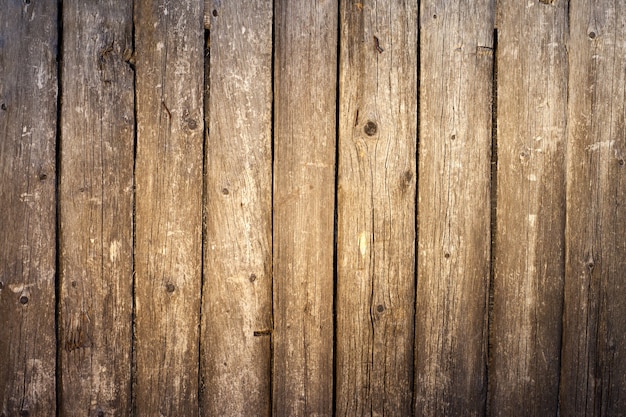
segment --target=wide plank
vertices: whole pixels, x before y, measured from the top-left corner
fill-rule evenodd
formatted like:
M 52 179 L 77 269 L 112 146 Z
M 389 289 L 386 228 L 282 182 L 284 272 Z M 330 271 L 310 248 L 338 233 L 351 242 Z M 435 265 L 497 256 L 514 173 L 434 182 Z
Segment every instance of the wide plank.
M 273 414 L 277 416 L 331 416 L 333 400 L 333 260 L 335 177 L 337 46 L 338 6 L 334 1 L 279 0 L 275 4 L 275 65 L 273 224 L 273 295 L 274 309 L 273 356 Z
M 269 416 L 271 408 L 272 255 L 272 13 L 272 1 L 252 0 L 244 2 L 211 1 L 206 11 L 210 28 L 206 78 L 207 85 L 205 118 L 208 129 L 206 152 L 206 239 L 204 247 L 204 275 L 201 353 L 203 383 L 201 399 L 205 416 Z
M 494 263 L 493 313 L 489 378 L 491 414 L 499 416 L 523 416 L 556 415 L 557 409 L 564 267 L 565 141 L 567 94 L 567 54 L 566 47 L 568 10 L 566 2 L 535 0 L 528 2 L 500 0 L 498 4 L 497 103 L 497 206 Z
M 135 279 L 135 412 L 137 416 L 180 416 L 193 417 L 198 415 L 199 345 L 202 246 L 203 122 L 204 45 L 203 4 L 199 2 L 182 3 L 160 0 L 152 2 L 135 2 L 136 92 L 137 109 Z
M 55 377 L 56 359 L 55 300 L 56 248 L 56 180 L 57 80 L 58 2 L 1 1 L 0 6 L 0 232 L 0 242 L 0 416 L 50 416 L 56 412 L 56 384 Z
M 417 2 L 375 1 L 341 2 L 338 173 L 336 340 L 336 414 L 343 416 L 369 416 L 373 415 L 410 416 L 412 407 L 415 282 L 415 206 L 417 119 Z
M 432 416 L 454 415 L 483 416 L 486 402 L 487 306 L 490 266 L 490 160 L 492 140 L 492 104 L 494 49 L 493 29 L 495 6 L 493 0 L 483 0 L 471 3 L 460 1 L 427 1 L 420 4 L 420 74 L 418 196 L 417 208 L 418 232 L 416 326 L 415 415 Z
M 623 2 L 586 0 L 570 4 L 568 135 L 567 140 L 567 202 L 565 286 L 560 395 L 560 416 L 623 416 L 626 412 L 626 235 L 626 136 L 625 132 L 626 62 L 626 6 Z
M 61 132 L 60 163 L 62 175 L 59 182 L 60 230 L 60 284 L 59 343 L 61 374 L 61 412 L 66 416 L 129 415 L 131 408 L 132 278 L 134 127 L 134 73 L 128 61 L 132 55 L 132 4 L 121 6 L 113 1 L 87 5 L 83 2 L 68 0 L 63 3 L 63 40 Z

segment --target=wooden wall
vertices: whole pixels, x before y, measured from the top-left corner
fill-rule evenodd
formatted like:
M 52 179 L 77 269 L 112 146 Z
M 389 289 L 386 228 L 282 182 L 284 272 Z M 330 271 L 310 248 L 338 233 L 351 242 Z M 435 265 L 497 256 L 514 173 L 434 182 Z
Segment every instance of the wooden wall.
M 520 416 L 626 416 L 626 3 L 613 0 L 462 0 L 176 1 L 0 0 L 0 409 L 0 416 Z

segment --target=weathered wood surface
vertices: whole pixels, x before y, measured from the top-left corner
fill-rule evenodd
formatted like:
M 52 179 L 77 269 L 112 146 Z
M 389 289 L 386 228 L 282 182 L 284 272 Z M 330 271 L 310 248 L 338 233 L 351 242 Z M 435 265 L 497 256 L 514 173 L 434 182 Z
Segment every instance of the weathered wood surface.
M 64 29 L 61 72 L 62 78 L 61 141 L 59 204 L 60 208 L 60 259 L 59 339 L 62 403 L 59 411 L 65 416 L 129 415 L 131 411 L 132 300 L 133 194 L 134 110 L 133 71 L 128 62 L 132 54 L 132 3 L 125 6 L 110 1 L 89 5 L 72 0 L 63 2 Z
M 565 202 L 564 171 L 567 88 L 567 58 L 565 43 L 568 29 L 566 2 L 548 2 L 540 0 L 522 2 L 501 0 L 498 4 L 497 24 L 498 32 L 497 153 L 497 219 L 495 239 L 494 296 L 490 377 L 490 406 L 492 415 L 511 416 L 557 415 L 563 278 Z
M 377 1 L 351 2 L 342 2 L 339 89 L 338 202 L 337 259 L 337 311 L 336 414 L 342 416 L 389 415 L 410 416 L 413 384 L 413 333 L 415 286 L 415 219 L 417 75 L 417 6 L 413 3 Z
M 333 401 L 333 259 L 335 179 L 337 34 L 338 8 L 334 1 L 317 2 L 282 0 L 275 3 L 275 85 L 273 223 L 274 316 L 273 351 L 273 414 L 279 416 L 331 416 Z
M 207 94 L 206 123 L 208 130 L 206 153 L 206 239 L 204 247 L 204 278 L 201 352 L 203 385 L 202 392 L 203 416 L 269 416 L 271 408 L 272 255 L 272 95 L 272 1 L 256 0 L 242 3 L 213 1 L 207 10 L 210 24 L 210 60 L 207 67 Z
M 23 2 L 1 0 L 0 6 L 0 120 L 0 416 L 50 416 L 56 408 L 55 361 L 55 313 L 56 165 L 55 161 L 57 118 L 57 2 Z
M 567 192 L 566 261 L 563 350 L 561 373 L 560 416 L 622 416 L 626 415 L 626 247 L 626 191 L 624 178 L 626 171 L 625 105 L 626 75 L 626 5 L 622 2 L 608 2 L 581 1 L 570 3 L 569 79 Z
M 421 3 L 420 24 L 420 90 L 419 127 L 418 242 L 417 269 L 415 415 L 433 416 L 452 415 L 482 416 L 486 407 L 487 303 L 490 263 L 490 173 L 492 80 L 494 59 L 493 23 L 495 7 L 492 0 L 483 0 L 474 3 L 430 1 Z
M 204 71 L 203 6 L 200 2 L 178 3 L 163 1 L 135 3 L 136 84 L 137 116 L 135 282 L 136 322 L 135 338 L 136 374 L 135 376 L 136 416 L 176 415 L 193 417 L 199 415 L 198 396 L 199 362 L 199 322 L 201 289 L 203 149 L 203 89 Z

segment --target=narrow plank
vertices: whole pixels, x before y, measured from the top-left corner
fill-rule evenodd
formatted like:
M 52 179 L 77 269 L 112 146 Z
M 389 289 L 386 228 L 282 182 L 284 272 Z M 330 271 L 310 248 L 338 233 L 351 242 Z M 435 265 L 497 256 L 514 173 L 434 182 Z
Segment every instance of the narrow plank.
M 561 375 L 560 416 L 623 416 L 626 412 L 626 306 L 626 182 L 624 161 L 626 157 L 625 117 L 626 77 L 626 6 L 623 2 L 586 0 L 570 4 L 569 91 L 567 151 L 568 156 L 567 171 L 566 275 L 565 282 L 563 348 Z
M 238 2 L 225 2 L 213 0 L 207 10 L 210 26 L 210 57 L 206 117 L 209 132 L 206 153 L 206 241 L 204 249 L 204 279 L 201 353 L 203 388 L 202 394 L 203 414 L 209 416 L 242 416 L 246 415 L 269 416 L 271 408 L 272 264 L 271 230 L 272 218 L 272 125 L 272 2 L 265 0 Z
M 525 2 L 499 0 L 497 22 L 498 29 L 497 162 L 497 206 L 495 248 L 492 348 L 489 384 L 491 414 L 499 416 L 557 415 L 564 265 L 565 179 L 564 167 L 567 94 L 567 55 L 565 44 L 567 33 L 567 2 L 536 0 Z
M 0 118 L 0 229 L 2 236 L 0 247 L 0 416 L 48 416 L 54 414 L 56 405 L 55 366 L 56 351 L 55 316 L 56 198 L 55 194 L 56 172 L 55 160 L 57 115 L 57 2 L 20 2 L 2 0 L 0 5 Z
M 273 413 L 278 416 L 331 415 L 333 394 L 333 247 L 336 122 L 337 4 L 331 1 L 317 2 L 282 0 L 275 3 L 275 112 L 273 246 L 274 294 Z
M 460 1 L 425 1 L 420 6 L 420 63 L 418 236 L 416 326 L 415 415 L 433 416 L 446 415 L 483 416 L 486 401 L 487 309 L 490 257 L 490 202 L 491 101 L 493 84 L 494 47 L 493 30 L 495 7 L 493 0 L 482 0 L 471 4 Z
M 337 267 L 337 384 L 336 391 L 337 415 L 346 416 L 376 415 L 409 416 L 412 408 L 415 287 L 415 206 L 417 117 L 417 2 L 374 1 L 341 2 L 341 19 L 339 125 Z
M 63 38 L 61 139 L 60 218 L 60 286 L 59 335 L 61 366 L 61 413 L 68 416 L 130 415 L 131 407 L 132 276 L 134 104 L 133 70 L 127 62 L 132 54 L 132 4 L 121 5 L 113 1 L 90 4 L 73 0 L 63 1 Z
M 160 0 L 153 2 L 136 2 L 135 7 L 136 84 L 137 116 L 135 283 L 136 319 L 136 356 L 135 411 L 137 416 L 198 416 L 199 342 L 202 242 L 203 100 L 204 67 L 203 62 L 203 2 L 180 3 Z

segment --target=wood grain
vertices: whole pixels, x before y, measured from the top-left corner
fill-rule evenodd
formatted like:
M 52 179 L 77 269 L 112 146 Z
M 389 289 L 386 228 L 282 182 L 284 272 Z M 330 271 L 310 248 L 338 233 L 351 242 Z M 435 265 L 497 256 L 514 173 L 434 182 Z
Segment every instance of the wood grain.
M 273 293 L 275 326 L 273 337 L 273 413 L 277 416 L 331 416 L 333 399 L 333 252 L 334 226 L 337 60 L 337 3 L 327 0 L 316 2 L 280 0 L 275 5 L 275 79 L 273 257 L 274 273 Z
M 567 31 L 567 6 L 565 2 L 545 2 L 538 0 L 526 3 L 501 0 L 498 4 L 498 53 L 497 142 L 498 150 L 497 173 L 497 222 L 495 239 L 494 294 L 490 380 L 490 407 L 492 415 L 517 416 L 557 415 L 557 408 L 563 287 L 565 176 L 564 170 L 567 91 L 567 56 L 565 46 Z
M 0 416 L 48 416 L 54 412 L 56 403 L 55 364 L 56 351 L 55 317 L 56 197 L 55 193 L 56 173 L 57 87 L 57 50 L 58 34 L 56 2 L 20 2 L 2 0 L 0 4 L 0 116 L 0 252 Z
M 338 205 L 337 254 L 337 400 L 336 415 L 347 416 L 375 415 L 410 416 L 412 407 L 415 282 L 415 205 L 417 118 L 417 4 L 398 1 L 364 1 L 358 4 L 349 0 L 341 5 L 341 54 L 340 61 Z
M 486 400 L 487 308 L 490 258 L 490 204 L 491 97 L 493 85 L 494 41 L 493 37 L 494 1 L 483 0 L 474 3 L 433 1 L 422 2 L 420 12 L 420 68 L 418 220 L 418 237 L 416 327 L 415 415 L 433 416 L 446 415 L 483 416 Z
M 136 202 L 135 288 L 136 314 L 136 416 L 176 415 L 193 417 L 198 415 L 199 343 L 202 241 L 203 99 L 204 68 L 203 63 L 203 6 L 201 2 L 178 3 L 163 1 L 135 3 L 136 86 L 137 113 Z
M 560 416 L 626 416 L 626 303 L 626 190 L 625 185 L 626 165 L 625 108 L 626 82 L 626 5 L 621 2 L 605 1 L 582 1 L 570 3 L 569 78 L 568 134 L 567 139 L 567 187 L 566 264 L 563 341 L 560 394 Z
M 128 62 L 132 54 L 132 5 L 121 7 L 115 2 L 101 2 L 94 6 L 74 1 L 65 1 L 64 8 L 62 120 L 60 198 L 60 253 L 61 257 L 59 335 L 61 366 L 61 412 L 66 416 L 129 415 L 131 410 L 132 275 L 134 115 L 133 71 Z
M 210 60 L 207 75 L 207 99 L 206 122 L 209 131 L 206 152 L 206 241 L 204 247 L 204 280 L 201 354 L 203 387 L 202 400 L 204 415 L 217 416 L 270 415 L 271 406 L 272 257 L 271 237 L 272 213 L 272 23 L 272 1 L 256 0 L 243 3 L 212 1 L 207 14 L 210 20 Z

